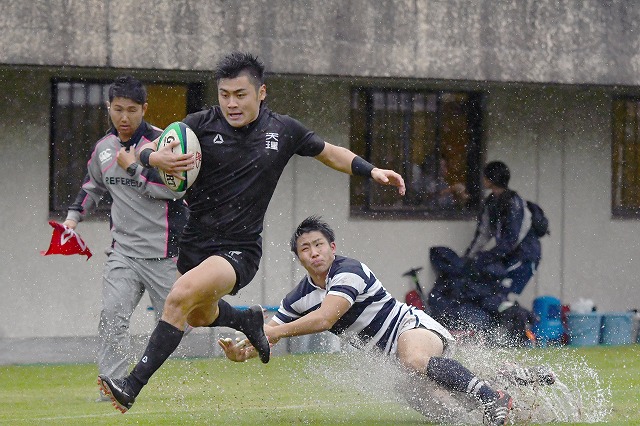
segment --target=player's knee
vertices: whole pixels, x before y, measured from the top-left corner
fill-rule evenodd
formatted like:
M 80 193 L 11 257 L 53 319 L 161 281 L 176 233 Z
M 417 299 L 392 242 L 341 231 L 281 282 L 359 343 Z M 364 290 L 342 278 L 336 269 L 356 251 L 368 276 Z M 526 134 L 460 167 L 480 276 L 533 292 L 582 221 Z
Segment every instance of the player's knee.
M 166 299 L 163 310 L 163 317 L 168 317 L 185 316 L 203 302 L 206 298 L 202 289 L 195 286 L 182 276 L 174 285 Z
M 184 314 L 188 313 L 193 302 L 194 294 L 187 289 L 185 286 L 175 285 L 166 298 L 163 309 L 163 317 L 167 314 L 174 315 L 179 312 Z
M 429 356 L 423 353 L 409 353 L 411 354 L 406 354 L 402 357 L 401 361 L 405 368 L 406 368 L 410 371 L 422 373 L 426 371 L 426 368 L 429 362 L 430 358 Z
M 166 299 L 163 309 L 163 314 L 171 313 L 181 309 L 188 301 L 188 294 L 178 288 L 174 288 L 169 294 Z

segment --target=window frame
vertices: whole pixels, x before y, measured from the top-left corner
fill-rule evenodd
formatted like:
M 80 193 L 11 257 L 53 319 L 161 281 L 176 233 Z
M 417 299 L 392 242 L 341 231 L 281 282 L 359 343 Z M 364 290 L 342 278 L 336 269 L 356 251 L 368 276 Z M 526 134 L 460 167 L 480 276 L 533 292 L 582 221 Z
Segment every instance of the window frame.
M 619 95 L 612 97 L 611 114 L 611 209 L 613 218 L 628 219 L 636 219 L 640 218 L 640 96 L 638 95 Z M 623 151 L 627 148 L 625 142 L 627 142 L 625 135 L 628 126 L 627 117 L 628 117 L 626 107 L 623 112 L 625 118 L 623 123 L 618 123 L 616 111 L 619 102 L 624 105 L 628 102 L 632 102 L 636 104 L 634 121 L 630 124 L 634 131 L 634 146 L 635 154 L 638 158 L 635 165 L 634 180 L 637 184 L 635 190 L 639 194 L 635 196 L 638 200 L 637 206 L 625 206 L 621 204 L 622 195 L 617 193 L 623 190 L 618 185 L 618 176 L 624 172 L 625 159 L 621 158 L 617 161 L 618 155 L 623 155 Z M 623 124 L 619 128 L 618 124 Z M 618 146 L 620 142 L 623 146 Z
M 403 200 L 402 205 L 398 208 L 389 207 L 380 209 L 371 207 L 371 192 L 374 184 L 368 179 L 356 176 L 351 176 L 350 187 L 350 216 L 355 218 L 382 219 L 454 220 L 464 220 L 475 219 L 482 200 L 481 173 L 484 148 L 483 116 L 485 110 L 486 94 L 479 90 L 414 88 L 358 85 L 351 88 L 350 97 L 350 139 L 353 151 L 368 161 L 372 158 L 374 108 L 373 103 L 373 93 L 419 94 L 425 96 L 436 95 L 438 100 L 436 115 L 438 123 L 435 130 L 436 140 L 434 144 L 438 146 L 442 144 L 442 138 L 440 134 L 442 110 L 441 100 L 445 94 L 465 94 L 473 105 L 467 112 L 468 130 L 468 142 L 466 159 L 467 173 L 466 186 L 470 194 L 470 198 L 465 207 L 457 209 L 433 209 L 411 206 Z M 354 106 L 354 97 L 359 93 L 365 93 L 364 106 L 364 114 L 366 123 L 364 127 L 364 149 L 354 148 Z M 408 185 L 406 173 L 410 164 L 407 147 L 408 138 L 405 131 L 402 147 L 401 169 L 394 169 L 402 174 Z M 353 200 L 358 184 L 363 189 L 365 200 L 361 205 Z M 394 168 L 388 165 L 387 166 L 373 163 L 381 167 Z

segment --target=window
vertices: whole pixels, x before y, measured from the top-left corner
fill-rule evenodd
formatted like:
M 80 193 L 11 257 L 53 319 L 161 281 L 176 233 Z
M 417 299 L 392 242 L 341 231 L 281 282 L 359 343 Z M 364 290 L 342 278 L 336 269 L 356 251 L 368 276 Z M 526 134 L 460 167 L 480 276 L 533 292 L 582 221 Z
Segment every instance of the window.
M 612 143 L 612 208 L 614 216 L 640 216 L 640 99 L 624 97 L 613 100 L 612 127 L 613 132 Z
M 444 219 L 449 218 L 466 218 L 476 213 L 481 198 L 480 179 L 481 147 L 481 94 L 469 92 L 446 92 L 412 91 L 359 88 L 352 91 L 351 126 L 351 149 L 375 165 L 396 170 L 403 175 L 407 188 L 405 197 L 398 196 L 395 188 L 371 184 L 370 180 L 359 177 L 351 177 L 351 214 L 362 216 L 399 217 Z
M 66 213 L 69 206 L 74 201 L 87 170 L 86 166 L 96 142 L 104 135 L 110 126 L 106 104 L 108 100 L 108 89 L 113 80 L 103 81 L 71 80 L 52 80 L 50 167 L 50 188 L 49 206 L 51 212 Z M 203 104 L 203 86 L 200 82 L 190 84 L 146 84 L 149 105 L 145 118 L 148 122 L 162 128 L 174 121 L 181 120 L 186 114 L 201 109 Z M 109 212 L 111 199 L 106 199 L 97 207 L 101 211 Z

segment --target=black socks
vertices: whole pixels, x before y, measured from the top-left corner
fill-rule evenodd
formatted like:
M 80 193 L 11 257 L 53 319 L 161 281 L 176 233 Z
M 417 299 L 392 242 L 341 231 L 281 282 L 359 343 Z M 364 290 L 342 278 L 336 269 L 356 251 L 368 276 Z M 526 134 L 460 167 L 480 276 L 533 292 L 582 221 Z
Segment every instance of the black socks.
M 264 332 L 264 317 L 262 309 L 259 305 L 252 306 L 247 310 L 238 310 L 223 300 L 218 301 L 219 314 L 215 321 L 209 327 L 215 327 L 220 326 L 229 327 L 244 333 L 247 338 L 257 351 L 261 361 L 268 364 L 270 357 L 270 344 Z
M 139 393 L 143 386 L 146 385 L 149 379 L 155 372 L 177 348 L 183 336 L 183 331 L 164 321 L 160 320 L 151 335 L 147 346 L 141 359 L 130 373 L 127 380 L 135 397 Z
M 208 326 L 211 327 L 227 327 L 244 332 L 243 327 L 243 322 L 244 316 L 241 314 L 244 312 L 235 308 L 222 299 L 218 301 L 219 315 L 213 323 Z

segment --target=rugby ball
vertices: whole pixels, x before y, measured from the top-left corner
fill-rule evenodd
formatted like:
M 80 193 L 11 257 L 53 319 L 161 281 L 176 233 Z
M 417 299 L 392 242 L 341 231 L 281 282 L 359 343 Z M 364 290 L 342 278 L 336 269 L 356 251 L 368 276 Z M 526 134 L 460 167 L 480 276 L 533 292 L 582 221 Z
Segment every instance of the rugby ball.
M 202 161 L 202 154 L 200 144 L 198 139 L 194 132 L 185 124 L 181 122 L 175 122 L 167 126 L 160 136 L 157 143 L 157 151 L 165 146 L 177 140 L 181 143 L 173 148 L 171 152 L 178 154 L 195 153 L 195 168 L 182 172 L 183 181 L 161 170 L 158 170 L 163 183 L 172 190 L 178 192 L 186 191 L 195 181 L 199 173 Z

